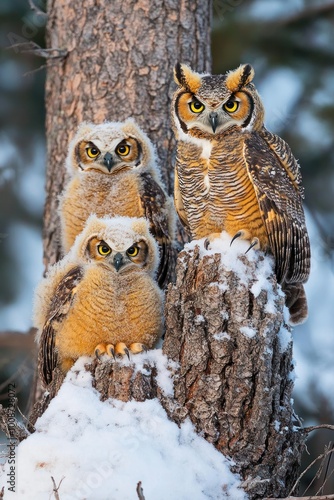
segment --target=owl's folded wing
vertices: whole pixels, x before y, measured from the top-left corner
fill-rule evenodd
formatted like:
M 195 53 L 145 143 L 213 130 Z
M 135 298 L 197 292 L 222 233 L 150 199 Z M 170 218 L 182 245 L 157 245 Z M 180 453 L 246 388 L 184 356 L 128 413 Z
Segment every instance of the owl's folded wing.
M 173 245 L 170 223 L 171 215 L 169 212 L 169 200 L 166 194 L 149 173 L 141 174 L 143 186 L 141 197 L 141 201 L 146 219 L 148 219 L 151 233 L 159 245 L 160 259 L 157 275 L 157 280 L 160 288 L 164 288 L 173 278 L 175 263 L 176 251 Z
M 303 282 L 307 280 L 310 269 L 310 246 L 302 203 L 302 198 L 299 186 L 300 178 L 297 170 L 290 172 L 286 161 L 289 156 L 284 150 L 284 140 L 276 150 L 263 138 L 257 134 L 253 134 L 245 140 L 244 155 L 249 175 L 253 183 L 259 204 L 263 220 L 266 226 L 271 248 L 275 258 L 276 267 L 275 271 L 279 283 L 283 281 L 288 283 Z
M 56 335 L 59 326 L 69 311 L 79 283 L 83 276 L 83 270 L 81 266 L 76 266 L 69 271 L 61 280 L 56 288 L 41 335 L 38 359 L 38 364 L 40 376 L 45 387 L 52 381 L 53 371 L 57 364 Z

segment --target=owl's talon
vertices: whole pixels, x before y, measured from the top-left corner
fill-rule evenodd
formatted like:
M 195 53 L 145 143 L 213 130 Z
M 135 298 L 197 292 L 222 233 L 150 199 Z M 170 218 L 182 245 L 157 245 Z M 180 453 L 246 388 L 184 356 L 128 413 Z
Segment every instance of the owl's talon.
M 116 344 L 115 349 L 115 353 L 117 357 L 121 357 L 125 355 L 130 359 L 130 355 L 129 350 L 125 343 L 121 342 L 120 342 Z
M 242 240 L 246 240 L 250 241 L 250 245 L 248 249 L 246 250 L 245 254 L 250 250 L 255 247 L 256 249 L 260 249 L 260 244 L 259 239 L 260 238 L 256 237 L 251 238 L 251 233 L 247 230 L 239 230 L 233 237 L 230 243 L 230 247 L 236 238 L 241 238 Z
M 143 352 L 147 352 L 148 349 L 147 348 L 144 344 L 136 342 L 137 343 L 132 343 L 129 347 L 131 353 L 135 354 Z
M 115 361 L 116 358 L 115 357 L 115 349 L 113 345 L 112 344 L 108 344 L 106 348 L 106 352 L 108 356 L 112 357 Z
M 211 243 L 216 239 L 220 238 L 221 237 L 221 233 L 212 233 L 205 239 L 204 243 L 204 247 L 207 251 L 209 249 L 210 243 Z
M 243 236 L 244 235 L 244 231 L 238 231 L 233 237 L 231 240 L 230 245 L 231 246 L 234 241 L 238 238 Z
M 246 251 L 245 254 L 254 247 L 258 248 L 258 249 L 260 248 L 259 239 L 256 237 L 255 236 L 251 242 L 251 245 L 249 247 Z
M 94 352 L 96 357 L 100 360 L 100 357 L 107 352 L 105 344 L 99 343 L 95 348 Z

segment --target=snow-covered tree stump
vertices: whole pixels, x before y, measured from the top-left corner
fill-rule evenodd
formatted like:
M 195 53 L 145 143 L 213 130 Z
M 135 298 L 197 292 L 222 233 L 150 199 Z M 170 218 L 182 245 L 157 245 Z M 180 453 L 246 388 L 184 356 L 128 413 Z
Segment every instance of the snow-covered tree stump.
M 226 456 L 231 457 L 235 463 L 234 470 L 240 473 L 244 481 L 243 486 L 251 498 L 286 496 L 297 476 L 304 439 L 300 433 L 295 431 L 291 395 L 293 386 L 292 345 L 290 332 L 283 326 L 284 299 L 273 272 L 271 259 L 253 251 L 245 255 L 248 245 L 244 242 L 235 242 L 230 249 L 228 238 L 214 241 L 209 251 L 205 250 L 202 241 L 198 247 L 193 243 L 180 253 L 178 259 L 176 284 L 169 287 L 166 305 L 166 330 L 163 352 L 180 367 L 173 373 L 174 387 L 174 398 L 163 402 L 170 417 L 179 424 L 189 417 L 197 431 Z
M 150 356 L 150 351 L 144 358 L 143 363 L 134 363 L 126 359 L 113 361 L 105 356 L 100 360 L 96 359 L 93 360 L 89 359 L 85 365 L 86 370 L 92 374 L 93 386 L 100 394 L 101 401 L 104 401 L 109 398 L 113 398 L 125 402 L 133 400 L 140 402 L 157 397 L 160 390 L 156 381 L 157 371 L 156 360 Z M 64 381 L 65 376 L 60 369 L 56 368 L 53 373 L 53 380 L 41 397 L 35 404 L 29 418 L 28 430 L 33 432 L 35 422 L 47 409 L 51 401 L 58 393 Z

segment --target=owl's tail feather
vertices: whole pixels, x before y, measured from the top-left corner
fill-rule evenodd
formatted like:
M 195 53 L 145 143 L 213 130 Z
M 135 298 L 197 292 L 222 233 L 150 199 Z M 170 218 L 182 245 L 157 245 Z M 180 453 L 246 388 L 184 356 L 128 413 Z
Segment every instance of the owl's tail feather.
M 292 326 L 304 323 L 308 316 L 308 309 L 306 296 L 304 288 L 301 283 L 290 283 L 288 284 L 283 284 L 282 288 L 286 296 L 285 303 L 289 310 L 290 315 L 289 322 Z

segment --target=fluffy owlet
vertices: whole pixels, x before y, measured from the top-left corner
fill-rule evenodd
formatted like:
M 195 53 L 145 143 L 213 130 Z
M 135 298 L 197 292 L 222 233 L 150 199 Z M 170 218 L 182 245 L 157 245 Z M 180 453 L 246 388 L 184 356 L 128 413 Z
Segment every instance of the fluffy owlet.
M 303 322 L 307 316 L 307 304 L 303 284 L 308 278 L 310 270 L 310 247 L 302 204 L 303 192 L 300 168 L 289 147 L 281 138 L 267 131 L 264 125 L 264 107 L 253 83 L 254 69 L 247 63 L 224 75 L 198 74 L 182 63 L 175 66 L 175 80 L 178 86 L 174 95 L 172 112 L 176 136 L 178 140 L 175 173 L 175 204 L 179 217 L 193 238 L 212 237 L 223 230 L 231 235 L 232 241 L 238 237 L 249 240 L 250 246 L 271 252 L 275 259 L 275 273 L 286 295 L 286 303 L 289 308 L 291 325 Z
M 34 323 L 38 329 L 37 340 L 39 344 L 39 370 L 42 381 L 47 386 L 51 381 L 54 368 L 58 365 L 65 373 L 80 356 L 106 353 L 111 356 L 140 352 L 147 348 L 152 348 L 163 334 L 163 292 L 154 279 L 159 260 L 157 243 L 150 233 L 147 220 L 127 217 L 105 218 L 100 219 L 92 215 L 68 254 L 59 262 L 53 266 L 36 290 L 35 297 Z
M 151 232 L 158 243 L 160 252 L 160 261 L 157 277 L 160 286 L 164 287 L 171 280 L 174 269 L 174 256 L 172 242 L 174 235 L 174 209 L 172 201 L 165 192 L 157 166 L 154 149 L 149 139 L 131 118 L 123 122 L 107 122 L 97 125 L 90 123 L 82 123 L 70 144 L 66 164 L 70 180 L 61 196 L 59 205 L 62 235 L 62 245 L 64 253 L 68 252 L 74 242 L 77 235 L 81 232 L 88 217 L 93 213 L 99 217 L 114 216 L 145 217 L 149 220 Z

